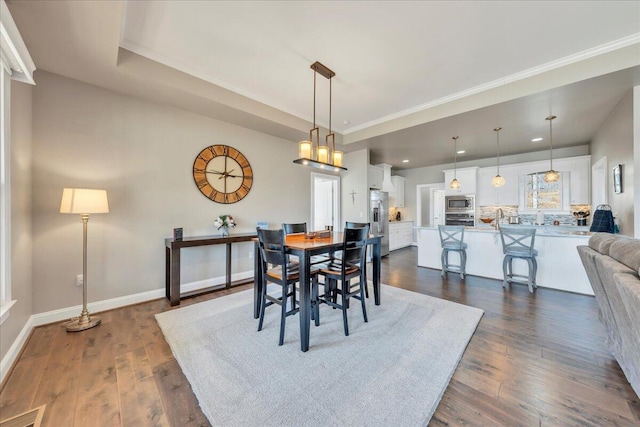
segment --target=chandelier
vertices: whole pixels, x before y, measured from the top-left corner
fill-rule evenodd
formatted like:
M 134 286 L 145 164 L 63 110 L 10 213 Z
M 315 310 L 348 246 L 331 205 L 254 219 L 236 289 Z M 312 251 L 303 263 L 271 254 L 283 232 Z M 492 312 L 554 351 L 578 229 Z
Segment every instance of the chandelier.
M 295 163 L 322 169 L 338 171 L 347 169 L 342 166 L 343 162 L 343 152 L 335 149 L 335 133 L 332 132 L 331 120 L 332 92 L 332 78 L 336 75 L 334 72 L 319 62 L 317 60 L 310 68 L 314 70 L 313 89 L 313 127 L 309 132 L 309 139 L 299 142 L 299 158 L 293 161 Z M 319 128 L 316 124 L 316 77 L 318 73 L 329 80 L 329 132 L 325 138 L 325 144 L 320 144 Z M 331 140 L 331 148 L 329 145 L 329 140 Z M 316 145 L 314 145 L 314 133 Z

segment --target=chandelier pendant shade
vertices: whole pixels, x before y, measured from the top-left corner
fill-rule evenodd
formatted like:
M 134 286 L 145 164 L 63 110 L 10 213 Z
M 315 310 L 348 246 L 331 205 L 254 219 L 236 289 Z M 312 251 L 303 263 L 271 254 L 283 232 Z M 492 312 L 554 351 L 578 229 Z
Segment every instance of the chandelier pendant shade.
M 457 179 L 456 170 L 457 172 L 457 141 L 459 137 L 457 136 L 451 137 L 454 141 L 454 177 L 452 181 L 450 183 L 450 188 L 453 189 L 458 189 L 462 188 L 460 183 Z
M 335 148 L 335 135 L 332 131 L 331 121 L 332 109 L 332 79 L 336 74 L 318 61 L 311 65 L 314 72 L 313 119 L 313 127 L 309 132 L 309 140 L 299 141 L 299 158 L 292 162 L 321 169 L 338 171 L 347 169 L 342 166 L 344 154 Z M 325 138 L 325 144 L 320 143 L 319 127 L 316 124 L 316 77 L 318 73 L 329 80 L 329 132 Z M 315 134 L 315 146 L 314 143 L 314 132 Z
M 499 133 L 502 128 L 498 127 L 493 129 L 496 133 L 497 137 L 497 174 L 492 179 L 491 185 L 496 188 L 501 187 L 505 185 L 505 178 L 500 175 L 500 162 L 499 137 Z
M 557 182 L 560 177 L 559 173 L 553 169 L 553 155 L 552 150 L 553 152 L 552 133 L 552 121 L 557 117 L 553 115 L 550 115 L 545 119 L 549 121 L 550 131 L 549 130 L 550 138 L 550 169 L 545 174 L 543 178 L 544 182 Z

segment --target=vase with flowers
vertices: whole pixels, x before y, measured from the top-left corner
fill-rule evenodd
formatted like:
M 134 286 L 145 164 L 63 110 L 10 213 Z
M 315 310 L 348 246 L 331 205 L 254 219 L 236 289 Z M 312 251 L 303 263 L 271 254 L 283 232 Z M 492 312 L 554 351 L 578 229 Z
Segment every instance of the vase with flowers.
M 236 226 L 236 222 L 231 215 L 220 215 L 214 220 L 214 224 L 218 230 L 222 230 L 222 236 L 225 237 L 229 235 L 229 228 L 232 228 Z

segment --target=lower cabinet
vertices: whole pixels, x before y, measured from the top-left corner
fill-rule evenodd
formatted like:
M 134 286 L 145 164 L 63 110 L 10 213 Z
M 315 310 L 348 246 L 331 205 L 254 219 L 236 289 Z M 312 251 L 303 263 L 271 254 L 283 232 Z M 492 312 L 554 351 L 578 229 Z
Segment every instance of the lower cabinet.
M 396 222 L 389 222 L 389 250 L 391 251 L 405 247 L 411 246 L 412 242 L 413 232 L 413 221 L 398 221 Z

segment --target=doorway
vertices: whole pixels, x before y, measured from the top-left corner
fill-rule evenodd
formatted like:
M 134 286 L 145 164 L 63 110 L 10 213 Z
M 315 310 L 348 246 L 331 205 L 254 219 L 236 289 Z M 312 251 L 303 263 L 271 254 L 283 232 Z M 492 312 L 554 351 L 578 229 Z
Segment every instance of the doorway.
M 312 189 L 311 230 L 315 231 L 322 230 L 327 226 L 332 226 L 335 231 L 340 230 L 340 176 L 335 176 L 316 173 L 312 173 Z
M 444 183 L 436 183 L 432 184 L 422 184 L 416 186 L 416 226 L 430 226 L 434 227 L 445 222 L 444 214 L 445 210 L 444 200 L 445 196 Z

